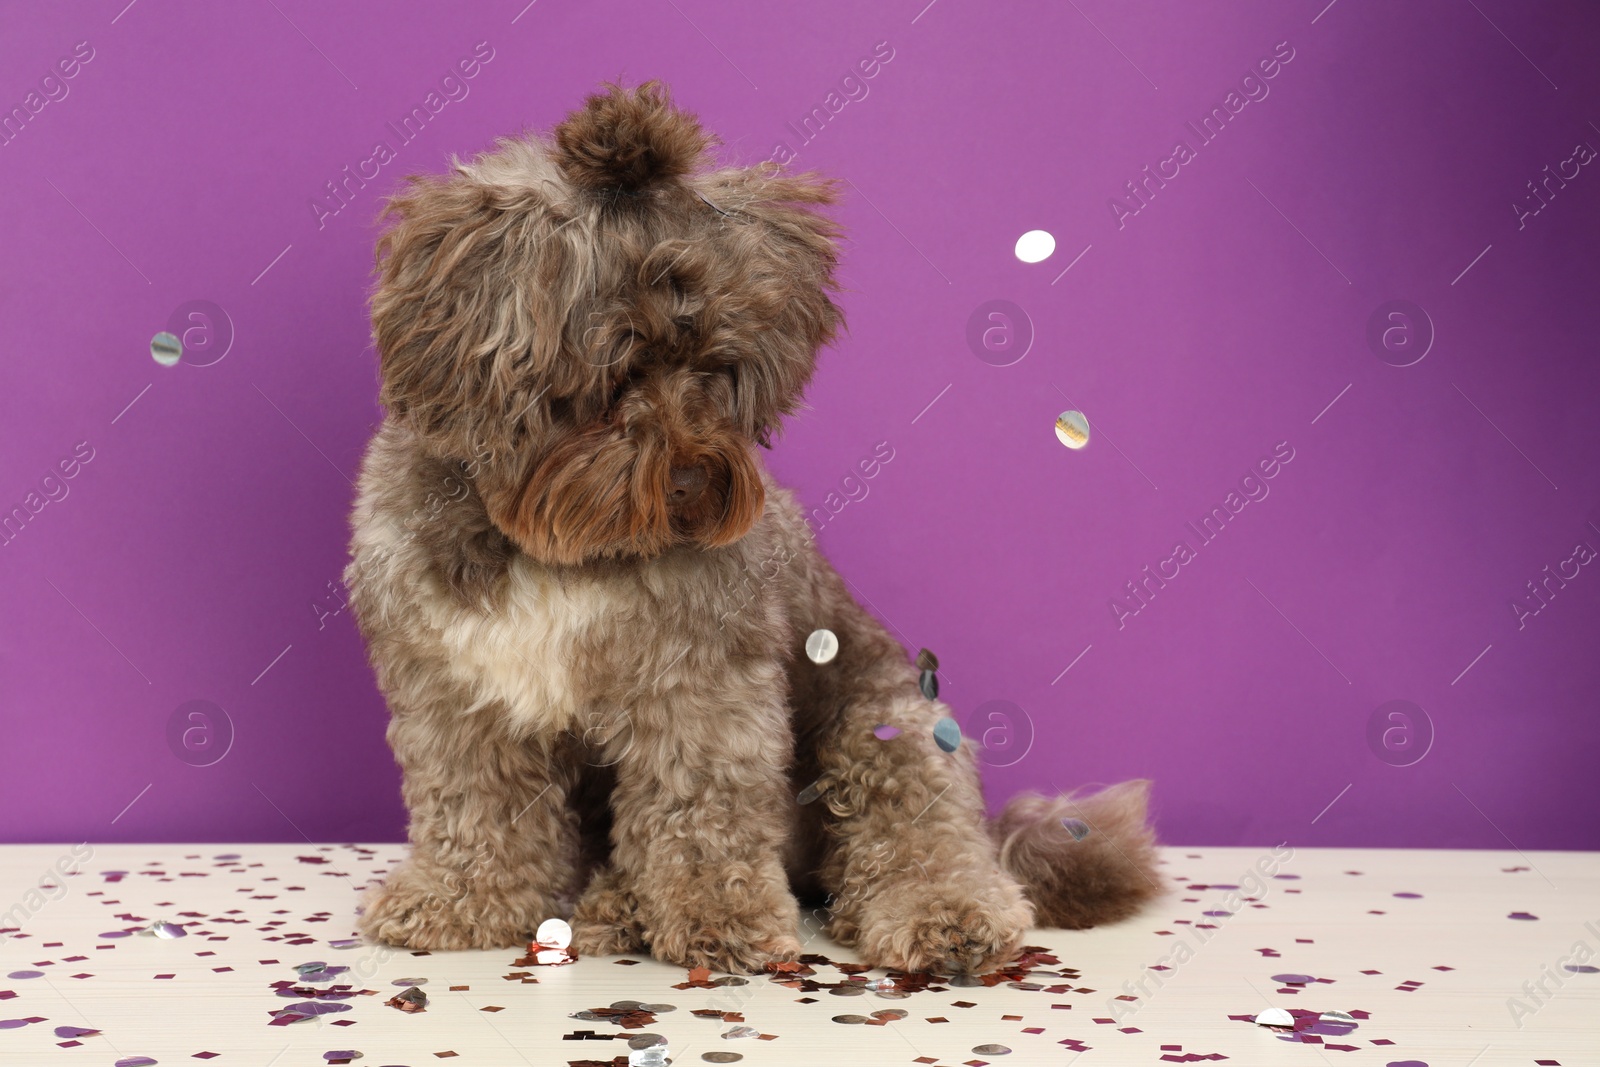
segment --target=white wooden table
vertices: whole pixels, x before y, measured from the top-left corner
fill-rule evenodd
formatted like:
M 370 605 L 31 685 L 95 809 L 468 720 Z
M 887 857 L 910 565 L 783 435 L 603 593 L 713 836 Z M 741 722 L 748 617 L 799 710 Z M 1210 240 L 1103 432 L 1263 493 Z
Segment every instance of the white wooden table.
M 850 976 L 818 961 L 811 993 L 753 976 L 747 984 L 678 989 L 687 972 L 649 960 L 585 959 L 566 967 L 514 967 L 517 951 L 420 955 L 360 944 L 348 948 L 357 889 L 398 861 L 403 846 L 117 845 L 69 846 L 0 847 L 0 927 L 21 927 L 0 935 L 0 1065 L 110 1064 L 141 1056 L 161 1064 L 320 1065 L 336 1052 L 360 1052 L 359 1064 L 559 1065 L 629 1056 L 625 1038 L 563 1039 L 566 1034 L 662 1035 L 679 1067 L 713 1054 L 738 1054 L 748 1067 L 784 1065 L 1137 1064 L 1224 1062 L 1233 1065 L 1600 1065 L 1600 854 L 1381 850 L 1296 850 L 1251 902 L 1239 899 L 1265 849 L 1168 848 L 1165 867 L 1175 890 L 1140 917 L 1116 927 L 1086 932 L 1039 930 L 1030 939 L 1060 961 L 1035 965 L 1024 989 L 1005 984 L 842 996 L 830 990 Z M 274 982 L 325 991 L 342 982 L 374 994 L 316 1002 L 346 1009 L 275 1026 L 270 1013 L 306 999 L 279 997 Z M 1270 1008 L 1350 1014 L 1355 1025 L 1325 1022 L 1302 1034 L 1259 1026 L 1247 1018 Z M 638 1030 L 569 1015 L 621 1001 L 675 1005 Z M 407 978 L 426 978 L 427 1011 L 410 1015 L 385 1004 Z M 832 1020 L 897 1009 L 907 1016 L 869 1025 Z M 131 933 L 162 921 L 184 925 L 183 938 Z M 820 938 L 807 951 L 846 963 L 854 957 Z M 295 966 L 315 962 L 349 971 L 301 979 Z M 695 1016 L 694 1009 L 737 1013 L 743 1019 Z M 759 1036 L 723 1037 L 741 1026 Z

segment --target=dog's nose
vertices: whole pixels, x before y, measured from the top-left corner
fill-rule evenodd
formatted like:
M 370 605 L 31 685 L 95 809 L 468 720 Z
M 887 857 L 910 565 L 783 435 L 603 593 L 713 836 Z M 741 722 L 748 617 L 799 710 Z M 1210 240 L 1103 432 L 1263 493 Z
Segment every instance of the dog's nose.
M 678 506 L 688 505 L 699 497 L 708 484 L 708 473 L 702 465 L 687 467 L 675 467 L 671 469 L 669 497 L 672 504 Z

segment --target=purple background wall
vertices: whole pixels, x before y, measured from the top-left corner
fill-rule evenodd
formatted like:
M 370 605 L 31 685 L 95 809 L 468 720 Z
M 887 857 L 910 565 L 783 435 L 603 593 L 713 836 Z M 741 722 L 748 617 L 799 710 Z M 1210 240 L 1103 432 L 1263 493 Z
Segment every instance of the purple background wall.
M 1213 2 L 1184 11 L 1156 3 L 616 3 L 240 3 L 99 0 L 13 9 L 0 35 L 0 108 L 38 108 L 0 143 L 0 508 L 24 507 L 0 543 L 0 839 L 21 841 L 395 839 L 403 824 L 381 706 L 339 586 L 353 473 L 378 411 L 364 303 L 379 196 L 408 172 L 433 171 L 524 125 L 547 129 L 603 79 L 663 77 L 746 164 L 784 144 L 807 166 L 846 178 L 848 339 L 824 355 L 807 413 L 791 424 L 770 462 L 822 515 L 820 543 L 885 621 L 942 656 L 944 691 L 970 736 L 987 736 L 990 796 L 1149 775 L 1164 838 L 1177 843 L 1598 848 L 1600 566 L 1582 562 L 1600 543 L 1596 353 L 1600 164 L 1580 162 L 1600 144 L 1600 18 L 1576 2 L 1529 7 L 1504 0 Z M 1189 530 L 1282 441 L 1294 454 L 1209 544 Z M 489 58 L 408 144 L 389 129 L 482 42 Z M 893 55 L 806 144 L 791 129 L 878 46 Z M 1290 54 L 1209 144 L 1189 130 L 1275 50 Z M 1012 348 L 969 345 L 969 321 L 990 300 L 1012 301 Z M 382 139 L 396 156 L 343 205 L 326 191 Z M 1195 555 L 1141 604 L 1125 588 L 1183 540 Z M 1194 157 L 1138 202 L 1125 188 L 1182 140 Z M 1094 436 L 1081 452 L 1062 447 L 1051 426 L 1065 408 L 1085 411 Z M 152 335 L 186 329 L 191 348 L 177 367 L 152 361 Z M 1020 263 L 1013 242 L 1037 227 L 1059 242 L 1043 263 Z M 895 456 L 871 481 L 841 484 L 881 440 Z M 1397 299 L 1409 313 L 1369 342 L 1369 319 Z M 85 40 L 74 77 L 39 84 Z M 1386 719 L 1392 700 L 1413 702 L 1409 720 Z

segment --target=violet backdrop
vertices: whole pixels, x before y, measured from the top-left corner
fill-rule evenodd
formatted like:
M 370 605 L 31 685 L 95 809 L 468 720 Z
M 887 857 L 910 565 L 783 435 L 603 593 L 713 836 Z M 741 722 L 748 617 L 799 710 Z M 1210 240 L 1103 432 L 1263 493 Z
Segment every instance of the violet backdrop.
M 339 588 L 357 460 L 379 414 L 365 303 L 379 199 L 408 173 L 435 171 L 524 126 L 547 129 L 604 79 L 662 77 L 743 164 L 777 156 L 845 179 L 847 337 L 824 354 L 808 400 L 769 460 L 817 513 L 820 543 L 880 619 L 941 657 L 943 691 L 969 736 L 985 740 L 989 796 L 1150 776 L 1161 836 L 1171 843 L 1596 848 L 1600 595 L 1600 421 L 1595 418 L 1600 226 L 1600 15 L 1576 2 L 1520 6 L 1507 0 L 1212 0 L 1205 4 L 918 1 L 755 4 L 708 0 L 315 3 L 98 0 L 11 8 L 0 36 L 0 510 L 0 840 L 395 840 L 404 828 L 382 705 Z M 1066 408 L 1088 416 L 1089 446 L 1065 449 L 1051 427 Z M 190 343 L 175 367 L 152 360 L 151 337 L 171 328 Z M 1013 244 L 1034 228 L 1055 235 L 1054 255 L 1024 264 Z M 882 441 L 894 455 L 870 480 L 849 478 Z M 1230 518 L 1210 541 L 1191 528 L 1216 507 Z M 1293 459 L 1240 484 L 1276 448 Z

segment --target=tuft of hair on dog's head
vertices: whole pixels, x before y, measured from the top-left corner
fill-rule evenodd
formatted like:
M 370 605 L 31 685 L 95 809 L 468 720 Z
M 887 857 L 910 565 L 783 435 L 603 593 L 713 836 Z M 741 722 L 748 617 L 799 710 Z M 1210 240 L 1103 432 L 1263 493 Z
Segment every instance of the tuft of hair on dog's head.
M 789 174 L 773 163 L 717 168 L 709 151 L 717 141 L 652 80 L 631 89 L 607 83 L 545 137 L 525 132 L 439 176 L 415 176 L 385 204 L 371 311 L 382 376 L 380 401 L 437 455 L 467 464 L 493 523 L 525 552 L 546 563 L 578 564 L 606 558 L 654 557 L 678 545 L 722 546 L 744 537 L 765 507 L 761 475 L 754 453 L 800 403 L 818 352 L 845 324 L 833 299 L 840 230 L 819 208 L 838 202 L 838 184 L 813 172 Z

